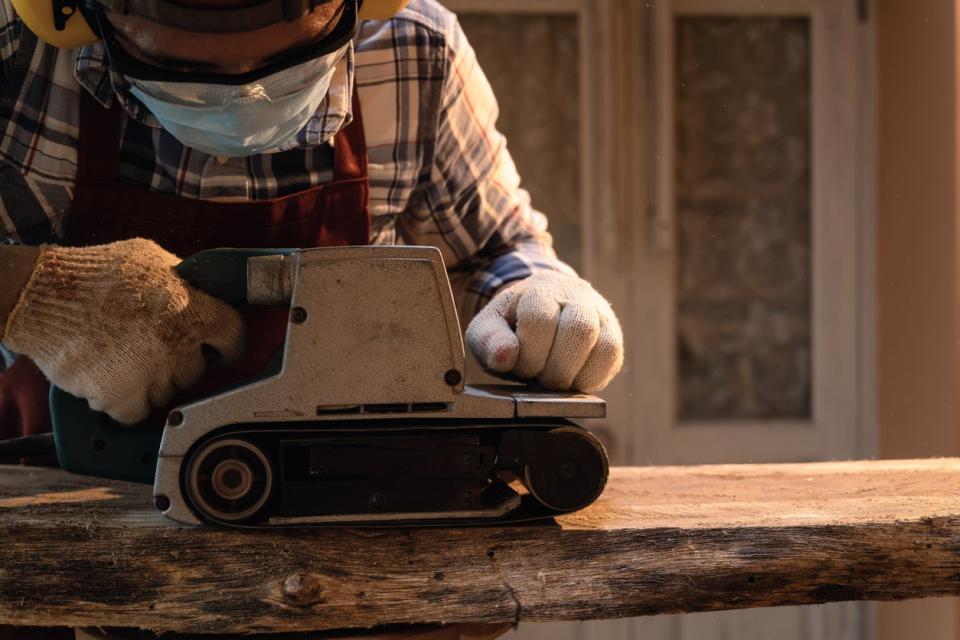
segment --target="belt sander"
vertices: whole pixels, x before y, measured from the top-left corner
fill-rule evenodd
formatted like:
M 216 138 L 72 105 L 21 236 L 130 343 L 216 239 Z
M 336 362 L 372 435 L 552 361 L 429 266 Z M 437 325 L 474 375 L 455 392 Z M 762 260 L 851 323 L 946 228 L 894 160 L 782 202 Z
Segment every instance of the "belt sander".
M 600 495 L 607 480 L 608 460 L 601 442 L 573 420 L 605 417 L 605 403 L 595 396 L 549 392 L 522 385 L 469 386 L 464 384 L 465 352 L 452 292 L 440 252 L 436 248 L 375 246 L 276 251 L 222 249 L 200 253 L 182 262 L 177 271 L 190 283 L 230 303 L 288 307 L 289 317 L 284 345 L 261 375 L 226 390 L 171 409 L 162 428 L 123 428 L 56 387 L 50 392 L 56 450 L 62 468 L 79 473 L 152 483 L 155 507 L 178 523 L 257 527 L 317 525 L 477 524 L 542 518 L 586 507 Z

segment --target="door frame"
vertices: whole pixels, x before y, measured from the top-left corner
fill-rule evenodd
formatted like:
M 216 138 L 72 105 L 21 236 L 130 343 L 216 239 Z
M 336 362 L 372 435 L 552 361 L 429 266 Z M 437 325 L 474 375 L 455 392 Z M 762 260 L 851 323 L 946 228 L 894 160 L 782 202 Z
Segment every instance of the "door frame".
M 808 460 L 871 456 L 876 454 L 875 337 L 875 217 L 873 28 L 869 20 L 863 22 L 854 2 L 821 0 L 663 0 L 654 3 L 652 60 L 654 129 L 651 193 L 647 193 L 648 225 L 633 243 L 647 250 L 637 252 L 633 273 L 642 274 L 644 295 L 632 295 L 634 321 L 629 328 L 641 370 L 636 380 L 634 410 L 646 409 L 649 421 L 635 441 L 635 448 L 659 463 Z M 676 283 L 673 238 L 674 221 L 673 20 L 676 15 L 802 15 L 811 17 L 811 197 L 812 373 L 812 420 L 678 422 L 676 415 L 676 340 L 664 341 L 663 336 L 675 336 Z M 736 433 L 736 453 L 731 453 L 730 434 Z M 673 380 L 671 392 L 665 392 L 663 380 Z

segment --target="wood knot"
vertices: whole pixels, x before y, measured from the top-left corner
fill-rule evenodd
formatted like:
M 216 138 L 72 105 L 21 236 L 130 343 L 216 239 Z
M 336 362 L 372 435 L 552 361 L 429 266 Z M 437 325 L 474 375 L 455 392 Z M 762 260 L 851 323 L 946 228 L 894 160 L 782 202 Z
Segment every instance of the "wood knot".
M 296 573 L 288 577 L 283 584 L 283 595 L 285 599 L 293 603 L 302 605 L 318 603 L 323 601 L 323 586 L 321 577 L 312 573 Z

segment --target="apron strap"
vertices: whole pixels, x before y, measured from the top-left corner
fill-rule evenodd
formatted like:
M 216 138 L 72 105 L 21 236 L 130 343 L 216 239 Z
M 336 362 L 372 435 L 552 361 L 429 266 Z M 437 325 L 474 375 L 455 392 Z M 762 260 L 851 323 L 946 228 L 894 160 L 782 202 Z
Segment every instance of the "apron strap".
M 342 180 L 360 178 L 365 178 L 368 174 L 368 162 L 364 126 L 358 90 L 355 83 L 352 92 L 352 123 L 338 131 L 334 139 L 334 180 Z
M 122 128 L 122 115 L 116 98 L 108 110 L 85 89 L 81 89 L 77 181 L 116 181 L 118 174 Z

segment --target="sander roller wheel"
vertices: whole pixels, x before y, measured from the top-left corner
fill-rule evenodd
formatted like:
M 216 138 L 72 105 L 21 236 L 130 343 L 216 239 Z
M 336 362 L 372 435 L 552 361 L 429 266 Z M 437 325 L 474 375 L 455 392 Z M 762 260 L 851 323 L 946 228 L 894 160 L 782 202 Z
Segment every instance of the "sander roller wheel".
M 267 454 L 257 445 L 247 440 L 238 438 L 224 438 L 205 443 L 190 456 L 186 468 L 185 487 L 187 496 L 196 509 L 206 518 L 228 523 L 252 522 L 261 513 L 272 495 L 274 486 L 274 469 Z
M 598 498 L 606 485 L 609 469 L 609 463 L 604 447 L 598 438 L 588 431 L 575 427 L 561 427 L 548 432 L 549 437 L 525 465 L 522 481 L 524 485 L 533 496 L 544 505 L 559 512 L 570 512 L 586 507 Z

